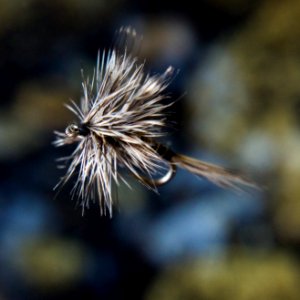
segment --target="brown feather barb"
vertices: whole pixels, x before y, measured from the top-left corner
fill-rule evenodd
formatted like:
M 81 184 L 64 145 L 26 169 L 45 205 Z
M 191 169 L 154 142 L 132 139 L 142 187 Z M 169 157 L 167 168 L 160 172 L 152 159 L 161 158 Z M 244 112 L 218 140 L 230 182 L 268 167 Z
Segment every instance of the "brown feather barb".
M 56 139 L 54 143 L 57 146 L 76 143 L 76 147 L 72 154 L 68 157 L 60 159 L 68 165 L 66 173 L 61 179 L 57 186 L 65 184 L 73 175 L 77 174 L 77 179 L 71 193 L 82 199 L 81 204 L 83 209 L 89 206 L 89 201 L 98 199 L 102 214 L 108 209 L 110 215 L 112 215 L 113 198 L 112 193 L 112 186 L 114 182 L 118 184 L 120 180 L 126 182 L 125 178 L 119 172 L 120 167 L 124 168 L 148 188 L 153 189 L 171 180 L 175 174 L 177 166 L 183 168 L 197 175 L 205 178 L 220 186 L 237 188 L 241 185 L 255 186 L 253 183 L 229 172 L 220 167 L 203 162 L 183 155 L 177 154 L 166 147 L 157 143 L 156 138 L 166 135 L 165 128 L 165 109 L 171 105 L 163 102 L 166 97 L 165 90 L 169 83 L 173 73 L 173 67 L 168 67 L 162 75 L 150 75 L 145 73 L 143 64 L 138 63 L 136 58 L 130 55 L 126 48 L 122 55 L 115 49 L 98 55 L 96 70 L 92 80 L 84 80 L 82 84 L 83 94 L 79 105 L 73 102 L 65 106 L 78 117 L 78 122 L 68 126 L 64 132 L 56 132 Z M 120 29 L 120 33 L 133 39 L 137 37 L 134 29 L 128 27 Z M 154 179 L 155 174 L 166 165 L 168 166 L 167 172 L 162 178 Z

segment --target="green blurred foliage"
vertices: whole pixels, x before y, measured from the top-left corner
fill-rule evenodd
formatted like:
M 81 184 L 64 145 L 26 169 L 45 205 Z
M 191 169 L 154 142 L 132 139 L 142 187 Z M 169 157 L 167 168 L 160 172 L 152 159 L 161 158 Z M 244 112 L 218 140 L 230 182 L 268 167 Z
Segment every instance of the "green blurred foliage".
M 49 135 L 52 134 L 53 129 L 63 128 L 68 121 L 72 120 L 71 113 L 63 107 L 63 103 L 66 103 L 72 93 L 72 88 L 66 84 L 63 86 L 61 81 L 49 78 L 48 80 L 27 82 L 20 86 L 15 96 L 15 100 L 10 107 L 4 110 L 0 111 L 0 132 L 4 132 L 0 136 L 0 142 L 2 146 L 0 150 L 0 157 L 15 157 L 31 151 L 34 149 L 42 146 L 49 141 Z
M 63 1 L 56 0 L 52 1 L 42 0 L 21 0 L 23 1 L 15 0 L 0 0 L 0 35 L 8 30 L 27 24 L 45 15 L 49 17 L 48 21 L 54 17 L 56 25 L 61 25 L 62 30 L 72 27 L 81 30 L 86 30 L 88 26 L 102 22 L 108 19 L 115 11 L 124 0 L 112 0 L 108 1 L 104 0 L 90 0 L 86 1 L 78 0 L 61 0 Z
M 193 261 L 168 268 L 162 275 L 157 278 L 145 299 L 150 300 L 158 299 L 163 300 L 235 300 L 294 300 L 299 299 L 299 283 L 300 278 L 299 267 L 296 262 L 292 260 L 290 256 L 280 253 L 264 255 L 263 254 L 251 255 L 241 252 L 235 252 L 223 261 L 203 260 Z
M 77 242 L 56 237 L 52 238 L 48 237 L 44 237 L 43 239 L 28 241 L 23 248 L 20 254 L 19 260 L 16 263 L 19 269 L 24 275 L 24 280 L 30 285 L 37 289 L 48 291 L 53 291 L 59 289 L 65 289 L 73 285 L 83 277 L 88 264 L 89 256 L 82 245 Z
M 238 30 L 217 40 L 198 71 L 189 88 L 192 92 L 189 97 L 191 104 L 189 112 L 193 117 L 191 128 L 192 134 L 199 146 L 205 146 L 213 151 L 231 154 L 239 164 L 247 169 L 252 167 L 254 172 L 261 173 L 264 178 L 263 185 L 267 186 L 268 196 L 276 231 L 280 239 L 294 243 L 300 243 L 300 132 L 300 2 L 296 0 L 281 1 L 275 0 L 267 0 L 260 3 L 255 10 Z M 202 75 L 206 68 L 206 76 Z

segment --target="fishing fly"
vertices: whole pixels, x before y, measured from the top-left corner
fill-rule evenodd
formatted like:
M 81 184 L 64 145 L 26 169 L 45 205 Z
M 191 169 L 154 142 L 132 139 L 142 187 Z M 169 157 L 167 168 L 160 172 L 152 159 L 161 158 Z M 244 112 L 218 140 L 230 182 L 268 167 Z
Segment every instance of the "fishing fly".
M 146 72 L 144 63 L 139 63 L 137 58 L 125 47 L 123 53 L 114 48 L 107 52 L 98 53 L 96 69 L 91 80 L 85 78 L 82 84 L 83 94 L 79 104 L 73 101 L 65 106 L 77 117 L 77 122 L 67 126 L 64 132 L 55 131 L 56 137 L 55 146 L 62 146 L 70 144 L 76 144 L 76 148 L 69 157 L 61 158 L 67 168 L 65 175 L 61 178 L 57 186 L 63 185 L 73 177 L 77 177 L 71 193 L 81 199 L 80 203 L 83 209 L 89 206 L 90 201 L 99 200 L 101 214 L 105 214 L 107 209 L 111 217 L 113 208 L 113 185 L 123 181 L 128 184 L 121 169 L 125 169 L 147 188 L 154 190 L 171 180 L 174 176 L 178 167 L 185 169 L 198 176 L 205 178 L 219 186 L 238 189 L 242 186 L 255 187 L 254 183 L 219 166 L 207 163 L 175 152 L 157 140 L 167 134 L 166 110 L 171 104 L 164 101 L 168 96 L 166 90 L 174 73 L 173 67 L 168 67 L 161 75 L 151 75 Z M 130 27 L 120 28 L 120 33 L 126 41 L 130 39 L 136 39 L 136 31 Z M 157 178 L 157 173 L 165 172 Z

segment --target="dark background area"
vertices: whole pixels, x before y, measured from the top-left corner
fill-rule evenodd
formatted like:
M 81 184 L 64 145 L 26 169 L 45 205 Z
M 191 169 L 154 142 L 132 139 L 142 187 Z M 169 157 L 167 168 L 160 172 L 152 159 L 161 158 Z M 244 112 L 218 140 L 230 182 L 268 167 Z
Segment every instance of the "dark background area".
M 299 299 L 300 195 L 300 1 L 205 0 L 180 2 L 164 1 L 31 0 L 17 1 L 0 0 L 0 278 L 0 299 L 171 299 L 211 299 L 272 300 Z M 63 130 L 74 119 L 63 105 L 71 99 L 78 101 L 81 95 L 81 68 L 91 76 L 95 65 L 98 50 L 108 49 L 114 44 L 115 34 L 120 27 L 131 25 L 143 36 L 139 57 L 146 62 L 146 70 L 152 74 L 163 72 L 171 64 L 178 72 L 168 90 L 177 103 L 170 109 L 170 122 L 174 124 L 167 141 L 176 151 L 241 171 L 257 181 L 263 189 L 241 194 L 221 189 L 180 169 L 172 181 L 159 189 L 159 194 L 153 193 L 129 178 L 132 189 L 120 185 L 113 218 L 101 216 L 96 203 L 82 216 L 80 207 L 70 197 L 71 181 L 57 195 L 53 188 L 65 171 L 57 169 L 55 160 L 70 153 L 73 147 L 55 148 L 53 130 Z

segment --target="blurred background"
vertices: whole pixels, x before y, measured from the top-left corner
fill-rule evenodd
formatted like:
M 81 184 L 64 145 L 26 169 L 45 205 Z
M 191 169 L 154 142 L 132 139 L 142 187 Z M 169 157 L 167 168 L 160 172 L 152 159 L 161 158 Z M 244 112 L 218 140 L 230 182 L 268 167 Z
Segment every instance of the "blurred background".
M 296 0 L 209 0 L 177 2 L 171 1 L 105 0 L 0 0 L 0 299 L 77 299 L 216 300 L 220 299 L 263 300 L 300 300 L 300 68 L 300 2 Z M 131 25 L 144 37 L 139 56 L 147 61 L 146 68 L 152 74 L 161 72 L 171 65 L 179 71 L 169 88 L 170 95 L 178 100 L 172 109 L 171 120 L 175 125 L 168 139 L 169 144 L 177 151 L 247 173 L 263 187 L 262 191 L 240 194 L 218 188 L 184 171 L 179 171 L 174 180 L 159 189 L 159 196 L 129 179 L 133 189 L 120 186 L 113 218 L 100 216 L 99 208 L 95 203 L 82 217 L 80 208 L 68 196 L 73 183 L 68 185 L 55 197 L 53 187 L 65 172 L 56 168 L 55 159 L 69 154 L 72 149 L 55 148 L 50 144 L 54 139 L 53 130 L 63 130 L 73 118 L 63 106 L 70 99 L 79 100 L 81 93 L 81 67 L 88 74 L 92 74 L 98 50 L 111 47 L 118 27 Z

